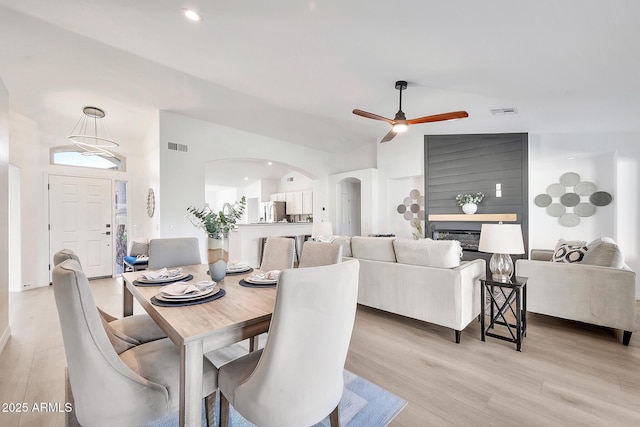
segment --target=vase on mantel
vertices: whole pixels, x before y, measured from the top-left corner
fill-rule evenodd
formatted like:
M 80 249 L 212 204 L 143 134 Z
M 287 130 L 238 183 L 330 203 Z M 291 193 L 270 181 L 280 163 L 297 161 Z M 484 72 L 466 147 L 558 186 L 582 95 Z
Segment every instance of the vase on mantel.
M 213 281 L 217 282 L 222 281 L 225 277 L 227 269 L 227 265 L 229 257 L 228 253 L 229 249 L 229 240 L 227 236 L 220 238 L 208 238 L 208 255 L 209 273 Z
M 473 214 L 477 211 L 477 207 L 479 207 L 474 203 L 466 203 L 462 205 L 462 211 L 466 214 Z

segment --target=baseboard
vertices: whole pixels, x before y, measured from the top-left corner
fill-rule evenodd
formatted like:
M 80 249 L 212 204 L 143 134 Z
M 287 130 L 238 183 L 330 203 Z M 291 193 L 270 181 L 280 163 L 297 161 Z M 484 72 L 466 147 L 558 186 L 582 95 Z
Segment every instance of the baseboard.
M 10 326 L 7 326 L 7 327 L 0 338 L 0 352 L 1 354 L 3 350 L 11 335 L 11 333 Z

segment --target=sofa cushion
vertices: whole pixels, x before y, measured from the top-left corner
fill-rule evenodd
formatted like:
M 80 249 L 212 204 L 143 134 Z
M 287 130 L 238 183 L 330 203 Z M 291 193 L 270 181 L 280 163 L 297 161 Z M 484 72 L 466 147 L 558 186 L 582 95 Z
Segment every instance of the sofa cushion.
M 342 255 L 347 257 L 351 257 L 352 256 L 351 245 L 351 238 L 347 236 L 338 236 L 330 243 L 335 244 L 337 244 L 341 246 L 342 246 Z
M 353 236 L 351 239 L 351 249 L 353 257 L 357 258 L 381 261 L 396 262 L 396 257 L 393 245 L 394 237 L 375 237 Z
M 413 240 L 407 239 L 397 239 L 393 243 L 398 263 L 440 268 L 454 268 L 459 266 L 462 255 L 462 250 L 460 242 L 443 240 L 439 241 L 428 239 Z
M 551 261 L 553 262 L 576 263 L 581 263 L 583 260 L 588 250 L 588 247 L 586 241 L 565 241 L 564 239 L 560 239 L 556 245 L 555 251 Z
M 607 238 L 601 238 L 595 240 L 588 245 L 588 250 L 584 257 L 582 263 L 585 264 L 617 268 L 622 268 L 625 266 L 623 254 L 613 239 Z

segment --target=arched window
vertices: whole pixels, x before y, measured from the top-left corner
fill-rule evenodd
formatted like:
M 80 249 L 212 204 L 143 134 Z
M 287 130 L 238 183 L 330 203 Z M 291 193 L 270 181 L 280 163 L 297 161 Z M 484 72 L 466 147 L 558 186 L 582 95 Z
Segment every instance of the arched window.
M 125 163 L 124 159 L 117 156 L 109 157 L 98 155 L 89 155 L 81 149 L 74 146 L 59 147 L 51 148 L 50 153 L 50 163 L 55 165 L 74 166 L 101 169 L 108 169 L 121 171 L 125 171 Z

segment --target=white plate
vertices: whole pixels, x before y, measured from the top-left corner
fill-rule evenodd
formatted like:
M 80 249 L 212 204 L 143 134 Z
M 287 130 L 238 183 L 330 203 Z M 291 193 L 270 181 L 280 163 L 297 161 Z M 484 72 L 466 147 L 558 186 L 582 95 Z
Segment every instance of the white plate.
M 235 268 L 227 268 L 227 272 L 233 273 L 237 273 L 244 272 L 251 270 L 251 267 L 249 266 L 245 266 L 247 267 Z
M 179 281 L 189 276 L 189 274 L 184 273 L 177 276 L 153 280 L 145 279 L 142 275 L 138 278 L 135 280 L 141 283 L 164 283 L 168 282 Z
M 156 299 L 167 302 L 183 302 L 201 299 L 214 295 L 221 290 L 217 285 L 207 290 L 192 293 L 185 295 L 165 295 L 162 291 L 156 295 Z
M 279 279 L 261 279 L 250 276 L 252 277 L 248 277 L 244 278 L 245 281 L 250 283 L 257 284 L 276 284 L 278 280 Z

